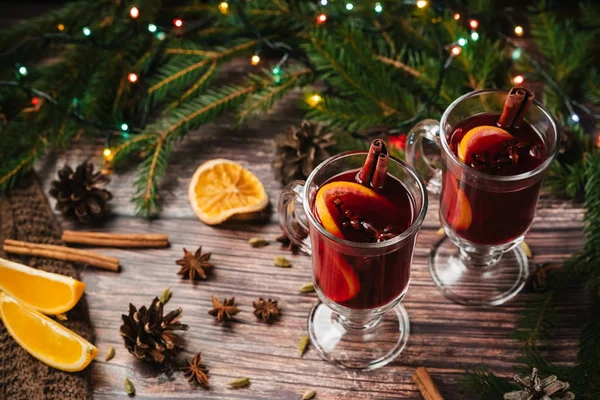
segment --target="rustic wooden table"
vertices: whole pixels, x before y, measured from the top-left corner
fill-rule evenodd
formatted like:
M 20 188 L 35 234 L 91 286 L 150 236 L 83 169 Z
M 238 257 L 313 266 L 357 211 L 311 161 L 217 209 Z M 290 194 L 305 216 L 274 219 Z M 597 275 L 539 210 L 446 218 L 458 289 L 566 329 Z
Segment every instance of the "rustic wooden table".
M 103 227 L 103 231 L 168 233 L 172 246 L 166 249 L 142 250 L 96 249 L 102 253 L 117 256 L 122 260 L 121 273 L 115 273 L 89 268 L 82 273 L 100 355 L 92 365 L 94 399 L 124 398 L 123 381 L 127 375 L 136 385 L 138 399 L 163 398 L 236 399 L 299 399 L 305 390 L 317 390 L 317 399 L 421 399 L 411 377 L 416 367 L 426 365 L 446 399 L 461 399 L 457 380 L 465 369 L 474 368 L 483 363 L 502 376 L 511 377 L 520 345 L 509 337 L 529 295 L 521 294 L 512 302 L 496 308 L 467 308 L 448 301 L 435 288 L 427 269 L 427 256 L 438 235 L 438 202 L 432 198 L 427 217 L 419 236 L 411 274 L 411 285 L 403 303 L 410 315 L 411 331 L 407 347 L 394 363 L 373 372 L 361 373 L 342 371 L 324 362 L 311 349 L 300 359 L 296 347 L 299 337 L 306 332 L 307 314 L 317 299 L 315 294 L 298 294 L 298 287 L 311 279 L 310 258 L 304 255 L 291 255 L 276 243 L 261 249 L 251 249 L 247 240 L 258 235 L 272 240 L 280 234 L 276 212 L 264 223 L 237 222 L 211 228 L 198 221 L 188 205 L 187 186 L 192 173 L 201 162 L 217 157 L 232 159 L 251 169 L 264 182 L 272 204 L 276 204 L 281 187 L 274 178 L 270 165 L 273 153 L 273 136 L 286 126 L 300 121 L 291 98 L 269 115 L 251 122 L 241 130 L 233 130 L 226 117 L 195 132 L 181 142 L 170 158 L 170 165 L 163 186 L 164 208 L 160 218 L 150 221 L 135 216 L 131 200 L 135 167 L 115 174 L 109 187 L 116 198 L 112 201 L 115 217 Z M 120 316 L 127 311 L 129 301 L 138 306 L 146 304 L 168 287 L 174 292 L 170 307 L 183 306 L 183 320 L 191 327 L 185 335 L 189 357 L 201 350 L 210 371 L 211 388 L 206 390 L 190 385 L 181 374 L 167 375 L 137 361 L 124 348 L 119 334 Z M 563 260 L 581 247 L 583 209 L 578 205 L 543 196 L 528 241 L 536 262 Z M 575 294 L 560 305 L 563 315 L 551 351 L 551 360 L 573 363 L 584 311 L 583 300 Z M 63 163 L 76 164 L 88 158 L 101 162 L 101 143 L 79 143 L 59 156 L 51 155 L 38 163 L 37 168 L 46 190 Z M 179 278 L 175 262 L 182 254 L 182 248 L 195 249 L 200 245 L 213 254 L 214 274 L 207 280 L 195 284 Z M 220 298 L 234 296 L 242 309 L 237 322 L 225 327 L 206 313 L 211 307 L 211 294 Z M 284 317 L 272 325 L 260 324 L 252 313 L 252 301 L 260 296 L 279 299 Z M 251 377 L 252 385 L 243 389 L 229 389 L 226 383 L 240 376 Z M 293 263 L 293 269 L 280 269 L 272 266 L 275 255 L 286 255 Z M 104 356 L 110 345 L 116 348 L 115 358 L 105 363 Z M 63 228 L 78 228 L 63 220 Z

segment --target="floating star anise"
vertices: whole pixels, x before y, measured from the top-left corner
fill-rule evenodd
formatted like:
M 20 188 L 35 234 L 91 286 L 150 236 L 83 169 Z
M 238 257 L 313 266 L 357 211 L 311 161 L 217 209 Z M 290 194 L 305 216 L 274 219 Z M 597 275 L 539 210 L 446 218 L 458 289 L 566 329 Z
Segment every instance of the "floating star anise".
M 278 306 L 278 301 L 274 301 L 270 299 L 266 300 L 260 297 L 259 300 L 252 303 L 255 309 L 254 315 L 258 318 L 266 322 L 269 322 L 276 319 L 280 316 L 281 312 Z
M 397 234 L 391 231 L 394 229 L 394 225 L 389 225 L 382 230 L 377 229 L 375 226 L 366 221 L 360 216 L 353 213 L 343 202 L 340 198 L 337 197 L 333 199 L 333 203 L 341 214 L 344 216 L 344 221 L 341 226 L 345 228 L 351 227 L 356 230 L 360 230 L 363 229 L 369 232 L 372 236 L 371 241 L 378 242 L 390 239 L 397 235 Z
M 182 268 L 177 272 L 185 279 L 197 280 L 201 279 L 203 280 L 207 279 L 207 272 L 214 266 L 209 261 L 211 253 L 202 254 L 201 250 L 203 246 L 200 246 L 195 253 L 188 252 L 184 247 L 184 257 L 176 262 Z
M 208 313 L 216 318 L 219 322 L 226 321 L 231 319 L 241 311 L 238 307 L 234 305 L 235 297 L 233 297 L 229 300 L 225 298 L 223 302 L 219 302 L 219 301 L 216 297 L 212 296 L 213 309 L 211 309 Z
M 192 360 L 188 361 L 188 365 L 181 369 L 185 377 L 191 382 L 189 383 L 195 382 L 200 385 L 204 387 L 209 387 L 208 377 L 207 375 L 209 371 L 206 367 L 202 362 L 201 352 L 198 352 Z
M 509 159 L 512 161 L 512 165 L 515 166 L 517 165 L 519 158 L 519 154 L 522 150 L 527 148 L 531 146 L 527 143 L 521 142 L 516 142 L 515 140 L 511 140 L 508 144 L 506 148 L 506 150 L 508 154 Z

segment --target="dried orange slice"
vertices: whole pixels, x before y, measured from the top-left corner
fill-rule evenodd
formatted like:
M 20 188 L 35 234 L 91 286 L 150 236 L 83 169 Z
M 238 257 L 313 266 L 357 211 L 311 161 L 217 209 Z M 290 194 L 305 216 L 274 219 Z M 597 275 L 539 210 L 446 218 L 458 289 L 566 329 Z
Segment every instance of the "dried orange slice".
M 513 138 L 512 135 L 503 129 L 495 126 L 489 126 L 485 125 L 476 127 L 468 131 L 465 136 L 461 139 L 458 149 L 458 157 L 463 163 L 468 164 L 471 160 L 472 154 L 488 152 L 492 154 L 497 152 L 501 144 Z
M 0 316 L 10 336 L 24 349 L 35 358 L 52 367 L 64 371 L 73 372 L 83 370 L 97 355 L 98 349 L 83 338 L 48 317 L 16 300 L 5 293 L 0 292 Z
M 46 314 L 60 314 L 68 311 L 75 306 L 84 292 L 85 284 L 77 280 L 66 276 L 43 271 L 0 258 L 0 289 L 28 306 Z
M 209 225 L 222 223 L 233 215 L 257 212 L 265 208 L 269 201 L 268 196 L 261 181 L 251 172 L 235 162 L 224 159 L 215 159 L 202 164 L 195 172 L 190 183 L 188 193 L 189 200 L 195 213 L 200 220 Z

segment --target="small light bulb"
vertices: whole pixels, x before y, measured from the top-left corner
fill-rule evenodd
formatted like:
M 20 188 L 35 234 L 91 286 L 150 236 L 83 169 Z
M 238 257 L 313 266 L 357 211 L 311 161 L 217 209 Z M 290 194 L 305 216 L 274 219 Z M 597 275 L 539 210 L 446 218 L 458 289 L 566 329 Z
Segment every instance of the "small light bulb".
M 457 46 L 453 46 L 451 50 L 451 52 L 454 56 L 458 56 L 462 51 L 461 47 Z
M 576 114 L 575 113 L 571 115 L 571 119 L 575 122 L 576 122 L 576 123 L 580 121 L 580 117 Z
M 378 2 L 376 3 L 374 8 L 375 12 L 380 13 L 383 11 L 383 7 L 381 3 Z
M 354 7 L 354 5 L 353 4 L 349 2 L 348 4 L 347 2 L 345 6 L 348 11 L 351 11 Z
M 326 14 L 320 14 L 317 18 L 317 24 L 322 24 L 326 22 L 327 18 Z
M 28 73 L 28 71 L 26 67 L 24 66 L 20 66 L 22 67 L 19 67 L 18 71 L 22 76 L 26 76 Z
M 317 94 L 316 94 L 312 96 L 312 99 L 315 104 L 321 101 L 321 96 Z
M 260 57 L 256 54 L 251 57 L 251 63 L 252 65 L 256 65 L 259 64 L 260 60 Z
M 474 19 L 473 19 L 471 20 L 470 20 L 469 24 L 472 29 L 477 29 L 479 25 L 479 24 L 478 20 Z
M 129 13 L 131 18 L 136 19 L 139 15 L 139 9 L 137 7 L 133 6 L 130 10 Z
M 82 31 L 85 36 L 90 36 L 91 34 L 91 29 L 87 27 L 83 27 L 85 28 L 82 28 Z
M 459 13 L 455 13 L 453 17 L 455 21 L 456 20 L 459 20 L 461 16 Z
M 57 27 L 58 30 L 62 32 L 63 30 L 64 32 L 65 26 L 62 24 L 58 24 Z
M 467 39 L 463 38 L 459 38 L 457 42 L 461 47 L 463 47 L 468 43 Z
M 105 148 L 103 152 L 103 154 L 105 158 L 109 158 L 111 156 L 112 152 L 109 148 Z
M 137 74 L 133 73 L 129 73 L 128 76 L 128 80 L 132 83 L 133 83 L 137 82 L 138 78 Z
M 281 69 L 278 67 L 274 67 L 272 70 L 273 75 L 277 75 L 281 74 Z
M 163 32 L 158 32 L 156 35 L 157 38 L 162 41 L 163 40 L 166 38 L 166 34 Z
M 521 36 L 523 36 L 524 32 L 524 30 L 522 26 L 516 26 L 514 29 L 515 34 L 520 37 Z
M 224 1 L 220 3 L 218 7 L 221 13 L 226 14 L 228 13 L 229 6 L 227 2 Z
M 523 83 L 525 79 L 523 75 L 516 75 L 513 79 L 513 83 L 519 85 Z
M 39 104 L 39 99 L 36 97 L 32 97 L 31 102 L 32 106 L 33 104 L 34 106 Z
M 149 24 L 147 28 L 149 32 L 153 33 L 157 31 L 157 26 L 154 24 Z
M 418 8 L 423 8 L 427 6 L 428 2 L 425 0 L 418 0 L 416 4 Z
M 479 38 L 479 34 L 476 32 L 472 32 L 471 34 L 471 38 L 473 41 L 477 41 Z
M 129 127 L 127 123 L 122 123 L 121 125 L 121 129 L 122 131 L 126 131 L 130 128 Z
M 516 48 L 513 52 L 511 56 L 513 60 L 516 60 L 520 58 L 522 54 L 522 50 L 520 48 Z
M 173 23 L 175 27 L 180 28 L 183 26 L 183 21 L 179 18 L 177 18 L 173 20 Z
M 322 6 L 326 6 L 328 3 L 328 1 L 326 0 L 321 0 L 320 3 Z

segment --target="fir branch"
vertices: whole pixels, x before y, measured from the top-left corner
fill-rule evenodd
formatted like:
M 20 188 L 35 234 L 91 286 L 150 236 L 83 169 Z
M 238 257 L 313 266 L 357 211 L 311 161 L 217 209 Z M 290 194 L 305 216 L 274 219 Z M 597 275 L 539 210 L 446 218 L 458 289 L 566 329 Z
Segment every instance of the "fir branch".
M 409 74 L 417 78 L 419 78 L 423 75 L 418 71 L 405 64 L 398 60 L 392 59 L 381 55 L 377 55 L 376 59 L 386 64 L 391 65 L 396 68 L 400 69 Z
M 498 377 L 488 370 L 484 365 L 471 371 L 467 371 L 460 379 L 460 384 L 463 392 L 468 395 L 468 398 L 472 400 L 497 400 L 503 398 L 503 394 L 518 389 L 517 385 L 509 382 L 508 380 Z
M 527 303 L 526 310 L 519 318 L 517 322 L 517 327 L 512 337 L 522 342 L 525 347 L 536 347 L 543 338 L 547 336 L 549 332 L 555 324 L 554 305 L 554 294 L 552 290 L 536 296 Z
M 190 96 L 206 85 L 210 80 L 217 66 L 217 61 L 215 58 L 207 71 L 182 95 L 176 100 L 171 103 L 166 109 L 167 110 L 171 109 L 177 106 L 187 99 Z

